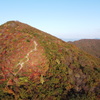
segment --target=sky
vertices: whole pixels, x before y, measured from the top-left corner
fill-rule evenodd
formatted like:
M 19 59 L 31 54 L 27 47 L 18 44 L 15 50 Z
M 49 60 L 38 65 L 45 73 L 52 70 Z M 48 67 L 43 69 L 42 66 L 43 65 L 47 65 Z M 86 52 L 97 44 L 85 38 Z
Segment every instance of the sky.
M 80 39 L 87 38 L 89 39 L 100 38 L 100 0 L 0 0 L 0 25 L 8 21 L 15 20 L 16 22 L 16 20 L 30 25 L 41 30 L 53 35 L 59 38 L 68 39 Z

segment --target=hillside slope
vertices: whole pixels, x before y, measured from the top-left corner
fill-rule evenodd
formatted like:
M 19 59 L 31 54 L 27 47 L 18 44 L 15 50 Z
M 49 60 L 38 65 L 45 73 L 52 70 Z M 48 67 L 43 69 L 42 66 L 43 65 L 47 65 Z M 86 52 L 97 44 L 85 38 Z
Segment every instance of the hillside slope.
M 96 57 L 100 58 L 100 39 L 84 39 L 76 41 L 72 42 L 68 42 L 75 45 L 81 49 Z
M 53 36 L 30 26 L 26 24 L 16 21 L 10 21 L 0 26 L 0 99 L 3 100 L 67 100 L 81 100 L 79 99 L 86 100 L 92 100 L 99 99 L 100 95 L 100 59 L 98 59 L 82 51 L 73 45 L 65 42 Z

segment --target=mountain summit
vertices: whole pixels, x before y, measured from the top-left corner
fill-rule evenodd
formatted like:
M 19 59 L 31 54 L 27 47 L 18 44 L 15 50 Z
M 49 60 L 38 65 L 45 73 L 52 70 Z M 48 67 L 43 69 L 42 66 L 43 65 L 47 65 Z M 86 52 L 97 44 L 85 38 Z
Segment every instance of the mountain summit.
M 79 99 L 86 100 L 92 100 L 99 99 L 100 95 L 100 59 L 94 57 L 80 50 L 80 49 L 73 45 L 65 42 L 49 34 L 23 23 L 16 21 L 10 21 L 0 26 L 0 99 L 3 100 L 81 100 Z

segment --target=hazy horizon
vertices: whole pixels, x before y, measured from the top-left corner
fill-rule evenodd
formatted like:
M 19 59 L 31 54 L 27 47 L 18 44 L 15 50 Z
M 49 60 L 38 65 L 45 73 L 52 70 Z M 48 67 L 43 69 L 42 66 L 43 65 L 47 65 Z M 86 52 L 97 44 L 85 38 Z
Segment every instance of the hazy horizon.
M 65 38 L 60 38 L 64 41 L 67 42 L 71 41 L 72 42 L 84 39 L 92 39 L 90 38 L 74 38 L 70 39 L 72 38 L 67 39 Z M 92 38 L 95 39 L 100 39 L 100 38 Z

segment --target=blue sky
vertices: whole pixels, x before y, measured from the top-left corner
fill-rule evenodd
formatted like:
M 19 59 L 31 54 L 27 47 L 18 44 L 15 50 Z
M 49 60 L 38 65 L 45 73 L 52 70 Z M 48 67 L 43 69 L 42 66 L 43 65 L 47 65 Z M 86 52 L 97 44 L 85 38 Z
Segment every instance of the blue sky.
M 13 20 L 17 20 L 28 24 L 41 30 L 49 33 L 57 37 L 62 38 L 71 39 L 76 38 L 80 39 L 83 38 L 100 38 L 100 0 L 1 0 L 0 3 L 0 24 L 2 24 L 8 21 Z

